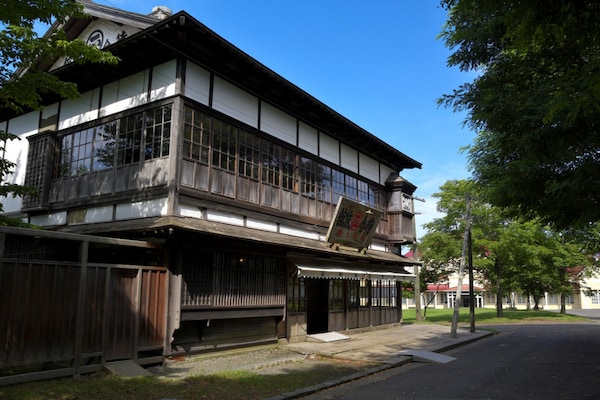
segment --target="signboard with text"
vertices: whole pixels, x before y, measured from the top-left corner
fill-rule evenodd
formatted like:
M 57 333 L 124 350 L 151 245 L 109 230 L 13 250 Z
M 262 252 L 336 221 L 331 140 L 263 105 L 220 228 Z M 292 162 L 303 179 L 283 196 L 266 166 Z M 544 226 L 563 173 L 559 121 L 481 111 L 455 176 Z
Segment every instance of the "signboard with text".
M 381 212 L 365 205 L 357 203 L 342 197 L 338 202 L 334 216 L 329 228 L 326 238 L 327 243 L 343 245 L 356 248 L 360 250 L 368 248 L 370 244 L 381 217 Z

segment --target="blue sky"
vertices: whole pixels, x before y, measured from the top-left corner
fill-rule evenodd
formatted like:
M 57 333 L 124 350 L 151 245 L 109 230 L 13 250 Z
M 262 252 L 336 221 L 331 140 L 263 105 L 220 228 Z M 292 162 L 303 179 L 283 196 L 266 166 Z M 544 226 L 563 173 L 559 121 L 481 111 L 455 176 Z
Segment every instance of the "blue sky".
M 420 225 L 438 216 L 435 202 L 431 197 L 446 180 L 467 178 L 466 156 L 460 152 L 460 148 L 471 143 L 475 134 L 462 126 L 464 115 L 437 106 L 436 99 L 472 79 L 472 75 L 447 67 L 447 58 L 450 52 L 437 37 L 446 19 L 446 13 L 439 6 L 439 0 L 163 0 L 150 3 L 146 0 L 95 0 L 98 3 L 148 15 L 154 5 L 166 5 L 174 12 L 185 10 L 208 27 L 243 51 L 355 123 L 423 164 L 422 170 L 405 170 L 401 175 L 418 187 L 415 197 L 424 198 L 425 202 L 416 202 L 418 239 L 425 233 Z

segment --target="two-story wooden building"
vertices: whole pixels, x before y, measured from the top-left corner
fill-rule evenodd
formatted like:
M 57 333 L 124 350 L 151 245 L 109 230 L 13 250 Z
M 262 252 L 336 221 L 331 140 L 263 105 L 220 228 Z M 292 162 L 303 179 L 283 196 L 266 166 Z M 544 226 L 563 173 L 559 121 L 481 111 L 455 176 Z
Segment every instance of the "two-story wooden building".
M 225 40 L 189 14 L 156 7 L 150 16 L 136 14 L 84 1 L 89 19 L 70 19 L 64 27 L 70 38 L 81 38 L 108 50 L 121 59 L 117 66 L 79 64 L 59 59 L 52 65 L 36 65 L 78 85 L 81 96 L 76 99 L 58 99 L 47 95 L 44 109 L 15 116 L 5 109 L 0 116 L 0 128 L 19 136 L 23 140 L 7 143 L 6 157 L 18 165 L 9 181 L 37 187 L 39 197 L 1 199 L 5 213 L 49 230 L 153 241 L 163 244 L 164 266 L 170 271 L 165 298 L 166 354 L 281 339 L 302 340 L 309 334 L 398 323 L 401 319 L 400 282 L 414 278 L 403 269 L 415 262 L 400 255 L 400 246 L 414 241 L 414 229 L 412 195 L 416 187 L 399 176 L 403 169 L 420 168 L 421 164 L 361 128 Z M 348 246 L 328 235 L 340 199 L 365 207 L 346 218 L 346 227 L 360 236 L 372 229 L 365 248 Z M 374 211 L 377 221 L 366 219 Z

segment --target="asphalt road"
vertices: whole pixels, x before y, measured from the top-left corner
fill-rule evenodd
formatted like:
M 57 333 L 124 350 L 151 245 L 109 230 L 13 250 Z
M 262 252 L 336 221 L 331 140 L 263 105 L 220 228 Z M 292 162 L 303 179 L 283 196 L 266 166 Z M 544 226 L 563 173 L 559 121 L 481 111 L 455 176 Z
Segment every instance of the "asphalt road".
M 305 398 L 310 400 L 407 399 L 493 399 L 497 400 L 534 399 L 548 400 L 553 399 L 600 399 L 600 322 L 563 324 L 534 324 L 489 326 L 501 332 L 493 336 L 445 353 L 457 358 L 448 364 L 413 363 L 321 392 Z

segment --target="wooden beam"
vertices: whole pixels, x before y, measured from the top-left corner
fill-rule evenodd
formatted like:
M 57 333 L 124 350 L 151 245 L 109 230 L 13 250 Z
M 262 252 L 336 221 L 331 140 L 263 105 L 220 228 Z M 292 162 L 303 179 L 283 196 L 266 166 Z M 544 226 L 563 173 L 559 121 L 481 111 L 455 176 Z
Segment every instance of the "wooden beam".
M 98 243 L 144 248 L 158 248 L 157 244 L 152 242 L 117 238 L 113 238 L 89 235 L 83 235 L 79 234 L 53 231 L 41 230 L 25 228 L 9 227 L 0 227 L 0 233 L 6 233 L 14 235 L 40 237 L 54 239 L 81 241 L 87 241 L 91 243 Z

